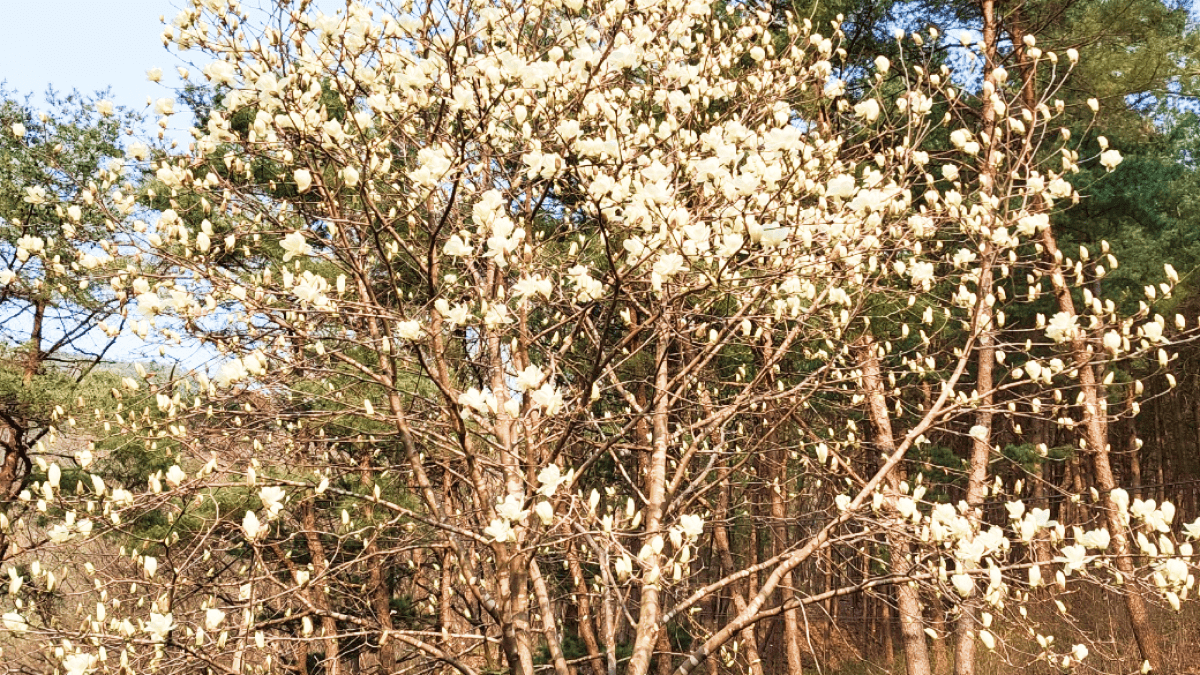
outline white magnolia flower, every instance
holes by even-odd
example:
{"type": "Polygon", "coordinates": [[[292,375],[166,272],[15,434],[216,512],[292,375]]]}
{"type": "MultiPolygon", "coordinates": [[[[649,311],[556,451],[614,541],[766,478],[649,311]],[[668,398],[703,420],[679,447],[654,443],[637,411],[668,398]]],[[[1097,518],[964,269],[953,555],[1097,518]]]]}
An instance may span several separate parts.
{"type": "Polygon", "coordinates": [[[970,131],[961,127],[950,134],[950,141],[956,148],[963,149],[972,139],[972,135],[970,131]]]}
{"type": "Polygon", "coordinates": [[[126,153],[128,156],[136,160],[144,161],[149,157],[150,153],[149,147],[140,142],[135,142],[127,148],[126,153]]]}
{"type": "Polygon", "coordinates": [[[158,568],[158,563],[157,558],[150,556],[144,556],[143,561],[143,566],[146,572],[148,578],[153,578],[155,575],[158,568]]]}
{"type": "Polygon", "coordinates": [[[229,386],[247,377],[249,373],[242,359],[234,358],[222,365],[218,373],[216,380],[217,385],[223,387],[229,386]]]}
{"type": "Polygon", "coordinates": [[[401,321],[397,323],[395,331],[398,338],[406,340],[416,340],[420,338],[423,332],[420,322],[413,320],[401,321]]]}
{"type": "Polygon", "coordinates": [[[493,330],[513,322],[512,318],[509,314],[507,306],[501,302],[488,304],[487,310],[484,314],[483,322],[486,328],[493,330]]]}
{"type": "Polygon", "coordinates": [[[1156,321],[1150,321],[1141,325],[1139,329],[1144,338],[1153,343],[1163,342],[1163,324],[1156,321]]]}
{"type": "Polygon", "coordinates": [[[826,195],[831,197],[846,198],[853,196],[856,189],[856,183],[853,175],[844,174],[835,177],[827,182],[826,189],[826,195]]]}
{"type": "Polygon", "coordinates": [[[11,126],[11,130],[14,136],[18,138],[23,138],[26,133],[26,129],[24,125],[20,123],[15,123],[11,126]]]}
{"type": "Polygon", "coordinates": [[[218,629],[226,617],[226,613],[220,609],[214,608],[210,608],[205,611],[204,626],[207,631],[214,631],[218,629]]]}
{"type": "Polygon", "coordinates": [[[859,103],[854,106],[854,111],[856,115],[863,118],[869,123],[873,123],[880,116],[880,106],[877,100],[873,98],[867,99],[859,103]]]}
{"type": "Polygon", "coordinates": [[[927,288],[934,281],[935,275],[935,266],[929,262],[914,261],[908,268],[913,285],[927,288]]]}
{"type": "Polygon", "coordinates": [[[1012,501],[1005,504],[1010,519],[1015,520],[1019,520],[1025,512],[1025,505],[1019,501],[1012,501]]]}
{"type": "Polygon", "coordinates": [[[293,175],[297,188],[300,193],[306,192],[312,186],[312,175],[310,171],[306,169],[298,169],[294,171],[293,175]]]}
{"type": "Polygon", "coordinates": [[[269,518],[273,518],[278,515],[283,506],[283,502],[286,496],[284,488],[277,486],[265,486],[259,490],[259,496],[266,510],[269,518]]]}
{"type": "Polygon", "coordinates": [[[1100,158],[1100,163],[1109,171],[1113,170],[1122,162],[1123,158],[1120,152],[1115,149],[1110,149],[1101,153],[1100,158]]]}
{"type": "Polygon", "coordinates": [[[561,392],[550,383],[546,383],[532,393],[531,398],[535,405],[543,409],[547,415],[555,415],[564,406],[564,400],[561,392]]]}
{"type": "Polygon", "coordinates": [[[951,577],[952,584],[961,597],[969,597],[972,593],[974,589],[974,581],[969,575],[963,574],[956,574],[951,577]]]}
{"type": "Polygon", "coordinates": [[[203,69],[203,73],[215,84],[223,83],[231,86],[235,84],[236,76],[236,72],[233,65],[224,61],[216,61],[206,65],[203,69]]]}
{"type": "Polygon", "coordinates": [[[515,541],[516,537],[510,522],[502,518],[499,518],[492,521],[490,525],[484,529],[484,534],[490,537],[497,542],[515,541]]]}
{"type": "Polygon", "coordinates": [[[65,675],[86,675],[94,670],[97,658],[93,654],[77,653],[64,658],[62,662],[65,675]]]}
{"type": "Polygon", "coordinates": [[[63,523],[58,523],[53,526],[47,531],[47,535],[51,541],[56,544],[64,543],[70,540],[75,536],[70,526],[63,523]]]}
{"type": "Polygon", "coordinates": [[[39,237],[30,235],[25,235],[17,239],[16,243],[18,248],[17,253],[17,258],[23,262],[27,260],[31,254],[35,254],[44,250],[45,243],[43,239],[39,237]]]}
{"type": "Polygon", "coordinates": [[[676,253],[666,253],[659,258],[653,266],[653,273],[663,280],[669,279],[680,272],[687,270],[687,266],[683,257],[676,253]]]}
{"type": "Polygon", "coordinates": [[[245,535],[248,539],[254,540],[265,530],[257,516],[253,511],[247,511],[242,522],[242,528],[245,535]]]}
{"type": "Polygon", "coordinates": [[[155,67],[146,71],[146,75],[148,80],[152,82],[157,82],[161,81],[163,75],[162,68],[155,67]]]}
{"type": "Polygon", "coordinates": [[[1097,549],[1103,551],[1108,548],[1110,541],[1110,535],[1106,529],[1102,528],[1089,531],[1076,538],[1079,544],[1091,549],[1097,549]]]}
{"type": "Polygon", "coordinates": [[[521,495],[509,493],[503,500],[498,502],[496,509],[497,515],[509,521],[519,521],[527,515],[528,511],[522,509],[523,503],[523,498],[521,495]]]}
{"type": "Polygon", "coordinates": [[[1118,354],[1122,347],[1123,341],[1120,333],[1113,331],[1107,331],[1103,337],[1103,345],[1105,349],[1114,355],[1118,354]]]}
{"type": "Polygon", "coordinates": [[[529,391],[538,388],[542,383],[545,378],[545,373],[538,367],[534,365],[530,365],[517,375],[515,383],[518,390],[523,391],[529,391]]]}
{"type": "Polygon", "coordinates": [[[1179,558],[1171,558],[1164,563],[1160,568],[1167,580],[1173,584],[1180,584],[1186,582],[1189,572],[1189,567],[1186,561],[1179,558]]]}
{"type": "Polygon", "coordinates": [[[3,614],[0,620],[6,630],[15,633],[23,633],[27,631],[29,626],[24,617],[18,613],[14,612],[10,612],[3,614]]]}
{"type": "Polygon", "coordinates": [[[1198,519],[1190,523],[1185,524],[1183,528],[1186,535],[1189,539],[1196,539],[1200,538],[1200,517],[1198,519]]]}
{"type": "Polygon", "coordinates": [[[39,186],[31,186],[25,188],[25,192],[24,201],[35,206],[45,204],[48,200],[48,194],[46,188],[39,186]]]}
{"type": "Polygon", "coordinates": [[[304,236],[301,232],[297,231],[289,234],[281,240],[280,245],[285,253],[283,259],[286,262],[297,256],[306,256],[312,254],[312,247],[307,242],[304,236]]]}
{"type": "Polygon", "coordinates": [[[1066,546],[1061,549],[1062,556],[1055,560],[1065,563],[1065,571],[1069,573],[1075,570],[1083,569],[1087,562],[1088,558],[1085,547],[1081,545],[1074,545],[1070,546],[1066,546]]]}
{"type": "Polygon", "coordinates": [[[482,392],[475,388],[472,388],[460,394],[457,402],[462,406],[472,409],[482,414],[487,414],[495,408],[495,398],[489,393],[482,392]]]}
{"type": "Polygon", "coordinates": [[[680,526],[685,536],[691,539],[696,539],[703,533],[704,523],[702,516],[691,514],[683,514],[680,519],[680,526]]]}
{"type": "Polygon", "coordinates": [[[614,570],[619,580],[623,580],[632,575],[632,560],[627,556],[622,556],[614,561],[614,570]]]}
{"type": "Polygon", "coordinates": [[[1066,312],[1059,312],[1054,315],[1046,326],[1045,333],[1049,338],[1057,343],[1063,343],[1072,339],[1075,335],[1077,329],[1076,324],[1076,317],[1066,312]]]}
{"type": "Polygon", "coordinates": [[[538,493],[551,498],[559,487],[570,480],[570,476],[562,474],[560,469],[556,464],[551,464],[541,470],[538,475],[539,486],[538,493]]]}
{"type": "Polygon", "coordinates": [[[187,479],[187,474],[177,465],[172,465],[166,473],[165,478],[167,483],[175,488],[187,479]]]}
{"type": "Polygon", "coordinates": [[[535,512],[542,523],[547,526],[552,524],[554,516],[554,509],[551,503],[547,501],[542,501],[537,504],[535,508],[535,512]]]}
{"type": "Polygon", "coordinates": [[[443,252],[448,255],[455,257],[465,257],[473,254],[473,249],[469,244],[469,237],[465,235],[453,234],[443,247],[443,252]]]}
{"type": "Polygon", "coordinates": [[[325,279],[306,270],[297,281],[296,285],[292,291],[301,302],[320,307],[328,304],[328,298],[323,294],[329,289],[329,284],[325,279]]]}
{"type": "Polygon", "coordinates": [[[952,262],[955,267],[961,269],[965,268],[972,264],[977,258],[977,253],[965,248],[959,248],[952,258],[952,262]]]}
{"type": "Polygon", "coordinates": [[[169,632],[175,627],[172,613],[162,614],[151,612],[149,621],[147,621],[143,627],[143,631],[149,634],[153,642],[164,642],[169,632]]]}
{"type": "Polygon", "coordinates": [[[449,323],[455,326],[465,325],[470,317],[470,308],[467,304],[463,303],[451,307],[445,298],[438,298],[435,302],[435,308],[440,315],[449,323]]]}
{"type": "Polygon", "coordinates": [[[1019,219],[1016,224],[1016,229],[1022,236],[1031,237],[1049,226],[1049,215],[1045,213],[1037,213],[1025,216],[1019,219]]]}

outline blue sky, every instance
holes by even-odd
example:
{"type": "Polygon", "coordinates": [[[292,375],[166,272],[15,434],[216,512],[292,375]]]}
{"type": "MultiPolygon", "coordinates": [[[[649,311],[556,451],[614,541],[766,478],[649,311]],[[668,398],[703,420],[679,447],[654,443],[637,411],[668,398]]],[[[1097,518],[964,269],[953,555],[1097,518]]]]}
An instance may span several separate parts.
{"type": "Polygon", "coordinates": [[[140,110],[148,95],[158,98],[169,94],[170,88],[179,81],[174,72],[179,60],[162,47],[160,15],[172,19],[183,4],[162,0],[0,0],[0,80],[6,81],[8,90],[33,95],[38,103],[48,84],[65,93],[75,88],[87,93],[111,86],[113,102],[140,110]],[[145,71],[153,66],[164,70],[163,83],[156,84],[146,80],[145,71]]]}

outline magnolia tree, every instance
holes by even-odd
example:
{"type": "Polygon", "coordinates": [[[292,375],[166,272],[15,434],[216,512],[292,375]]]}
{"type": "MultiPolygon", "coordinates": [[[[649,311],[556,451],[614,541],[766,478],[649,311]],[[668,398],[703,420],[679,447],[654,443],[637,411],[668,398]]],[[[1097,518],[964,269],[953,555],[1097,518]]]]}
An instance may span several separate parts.
{"type": "MultiPolygon", "coordinates": [[[[6,664],[69,672],[396,672],[405,669],[574,673],[798,672],[812,657],[810,619],[842,596],[881,594],[895,604],[909,673],[930,673],[929,647],[949,634],[937,606],[961,626],[960,668],[970,668],[976,642],[1012,663],[1080,664],[1101,646],[1066,622],[1040,623],[1030,606],[1069,602],[1073,588],[1105,586],[1144,616],[1147,601],[1177,608],[1192,586],[1192,551],[1170,505],[1131,499],[1107,472],[1105,389],[1122,358],[1168,359],[1165,320],[1146,312],[1125,318],[1092,289],[1114,263],[1108,251],[1059,252],[1048,225],[1055,205],[1078,198],[1068,178],[1082,159],[1054,124],[1063,111],[1053,96],[1078,56],[1024,52],[1046,85],[1031,97],[984,53],[984,85],[966,92],[945,66],[878,61],[860,92],[838,79],[840,27],[774,20],[753,6],[681,2],[557,2],[415,4],[323,14],[306,4],[277,6],[268,20],[218,0],[183,9],[163,37],[202,65],[216,96],[188,154],[154,156],[160,218],[135,240],[173,272],[130,279],[129,319],[144,335],[159,330],[207,345],[215,360],[173,383],[125,382],[102,428],[139,448],[142,463],[57,468],[21,495],[41,513],[9,528],[45,529],[57,545],[9,565],[6,664]],[[1095,488],[1058,506],[1025,501],[1034,483],[999,445],[1025,439],[1044,456],[1054,426],[1096,462],[1095,488]],[[927,475],[930,448],[963,437],[973,449],[968,486],[927,475]],[[778,625],[779,658],[759,653],[763,625],[778,625]],[[830,576],[834,560],[862,561],[854,575],[830,576]]],[[[1091,160],[1115,167],[1121,155],[1108,149],[1091,160]]],[[[897,36],[918,45],[936,34],[897,36]]]]}

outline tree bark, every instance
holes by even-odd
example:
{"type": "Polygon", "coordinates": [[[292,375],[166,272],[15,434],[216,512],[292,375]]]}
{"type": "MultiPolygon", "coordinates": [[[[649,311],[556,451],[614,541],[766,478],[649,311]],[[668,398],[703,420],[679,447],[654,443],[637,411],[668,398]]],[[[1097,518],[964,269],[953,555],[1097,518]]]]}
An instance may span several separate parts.
{"type": "MultiPolygon", "coordinates": [[[[1111,547],[1117,568],[1127,580],[1132,580],[1136,574],[1124,519],[1112,497],[1112,492],[1116,487],[1110,463],[1105,406],[1099,394],[1100,388],[1092,361],[1094,353],[1082,330],[1077,330],[1070,342],[1082,394],[1085,440],[1088,450],[1092,456],[1096,485],[1101,494],[1101,505],[1111,537],[1111,547]]],[[[1158,634],[1151,622],[1145,599],[1126,582],[1122,593],[1134,635],[1143,659],[1149,663],[1152,670],[1161,672],[1165,666],[1158,634]]],[[[1071,295],[1064,278],[1055,237],[1049,227],[1042,231],[1042,241],[1052,268],[1051,276],[1060,310],[1072,317],[1077,317],[1071,295]]]]}
{"type": "MultiPolygon", "coordinates": [[[[313,507],[311,501],[306,501],[301,505],[305,540],[312,560],[313,572],[309,593],[312,604],[319,610],[327,610],[326,580],[327,562],[321,536],[321,532],[318,528],[313,507]]],[[[340,675],[341,671],[338,631],[336,619],[325,612],[320,618],[321,641],[324,651],[324,672],[330,675],[340,675]]]]}
{"type": "MultiPolygon", "coordinates": [[[[986,243],[980,243],[982,257],[977,292],[976,323],[979,332],[976,350],[977,372],[976,388],[977,408],[970,436],[971,443],[965,500],[969,507],[967,516],[978,528],[980,519],[977,511],[984,501],[990,453],[993,418],[993,371],[995,355],[992,295],[994,255],[986,243]]],[[[977,622],[978,598],[973,594],[960,604],[960,612],[954,627],[954,675],[975,675],[975,631],[977,622]]],[[[996,110],[990,102],[985,100],[982,109],[987,145],[979,163],[980,181],[985,196],[993,196],[996,176],[995,168],[990,159],[997,145],[996,110]]],[[[993,0],[983,0],[982,5],[985,66],[985,94],[988,84],[996,90],[1001,85],[992,74],[997,66],[998,21],[993,0]]],[[[984,219],[985,226],[995,224],[991,219],[984,219]]]]}
{"type": "MultiPolygon", "coordinates": [[[[931,675],[931,668],[918,589],[908,583],[901,582],[896,585],[902,638],[904,646],[907,675],[931,675]]],[[[875,428],[875,441],[881,452],[889,456],[895,452],[896,448],[874,343],[867,339],[861,349],[861,364],[869,414],[875,428]]],[[[890,550],[890,565],[892,574],[902,578],[912,572],[911,554],[909,542],[902,532],[890,530],[887,537],[890,550]]],[[[899,496],[900,470],[898,466],[885,478],[889,496],[893,501],[899,496]]]]}
{"type": "MultiPolygon", "coordinates": [[[[666,501],[666,468],[669,441],[668,416],[670,404],[668,350],[672,316],[670,312],[664,312],[656,327],[657,336],[655,385],[652,414],[652,450],[646,478],[645,539],[647,543],[666,534],[662,522],[666,501]]],[[[659,614],[661,609],[659,589],[656,578],[653,583],[643,583],[633,651],[627,671],[628,675],[647,675],[657,640],[659,614]]],[[[650,575],[662,575],[662,557],[653,553],[646,562],[650,575]]]]}
{"type": "Polygon", "coordinates": [[[594,618],[591,607],[590,594],[584,578],[581,566],[573,548],[568,548],[567,557],[568,565],[575,591],[575,601],[577,610],[578,630],[587,650],[593,675],[605,675],[604,662],[600,653],[599,644],[595,633],[594,618]]]}

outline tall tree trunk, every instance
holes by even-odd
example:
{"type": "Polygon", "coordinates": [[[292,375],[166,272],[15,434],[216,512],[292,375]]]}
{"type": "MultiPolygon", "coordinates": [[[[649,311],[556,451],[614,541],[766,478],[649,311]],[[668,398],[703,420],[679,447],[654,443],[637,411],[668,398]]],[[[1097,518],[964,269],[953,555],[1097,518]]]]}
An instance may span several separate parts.
{"type": "MultiPolygon", "coordinates": [[[[719,472],[718,479],[719,491],[717,512],[713,520],[713,538],[723,576],[735,573],[738,569],[735,565],[725,524],[728,514],[730,498],[729,468],[723,465],[719,472]]],[[[742,641],[746,649],[746,657],[749,662],[748,671],[750,675],[763,675],[762,663],[759,655],[754,623],[741,630],[742,641]]],[[[747,604],[746,598],[736,586],[731,591],[734,607],[738,615],[745,611],[747,604]]],[[[745,583],[749,592],[752,583],[748,579],[745,583]]]]}
{"type": "Polygon", "coordinates": [[[545,580],[541,574],[536,558],[530,557],[530,576],[541,615],[542,625],[542,631],[550,652],[556,675],[572,675],[561,648],[561,641],[558,633],[552,606],[545,580]]]}
{"type": "MultiPolygon", "coordinates": [[[[1140,444],[1137,431],[1137,420],[1134,411],[1135,394],[1133,384],[1126,386],[1126,408],[1128,416],[1127,452],[1129,456],[1130,482],[1131,491],[1134,498],[1141,499],[1142,471],[1140,456],[1140,444]]],[[[1198,421],[1200,421],[1200,414],[1197,415],[1198,421]]]]}
{"type": "Polygon", "coordinates": [[[588,652],[589,660],[592,670],[592,675],[605,675],[604,662],[599,649],[599,644],[596,636],[594,618],[590,600],[590,593],[584,578],[581,565],[573,547],[567,550],[567,559],[574,589],[577,612],[578,630],[588,652]]]}
{"type": "Polygon", "coordinates": [[[23,385],[29,386],[34,375],[40,370],[44,356],[42,349],[42,335],[46,308],[43,302],[35,302],[33,321],[30,340],[30,349],[23,374],[23,385]]]}
{"type": "MultiPolygon", "coordinates": [[[[786,451],[780,449],[776,453],[776,478],[771,488],[771,501],[774,541],[773,555],[779,555],[787,548],[787,515],[783,492],[787,489],[786,463],[782,458],[786,456],[786,451]]],[[[802,675],[802,656],[800,651],[798,613],[795,608],[784,612],[784,637],[788,671],[788,675],[802,675]]],[[[780,585],[783,603],[787,604],[794,599],[793,573],[788,571],[780,585]]]]}
{"type": "MultiPolygon", "coordinates": [[[[312,560],[313,568],[312,580],[309,589],[309,595],[312,605],[319,610],[328,610],[326,590],[328,586],[326,575],[328,563],[321,538],[321,533],[317,525],[312,501],[304,501],[301,507],[301,516],[306,544],[312,560]]],[[[325,611],[320,618],[321,641],[325,655],[323,668],[326,675],[338,675],[342,672],[336,619],[325,611]]]]}
{"type": "MultiPolygon", "coordinates": [[[[978,528],[980,520],[978,510],[984,501],[991,445],[993,417],[993,372],[995,353],[992,296],[993,268],[995,255],[986,243],[981,243],[981,263],[977,290],[976,325],[979,331],[976,352],[977,378],[975,390],[978,403],[970,436],[971,443],[965,500],[969,507],[967,516],[978,528]]],[[[973,594],[961,601],[954,629],[954,675],[975,675],[976,628],[979,599],[973,594]]],[[[979,162],[980,180],[984,195],[990,197],[995,191],[996,170],[990,159],[997,146],[996,111],[990,101],[984,100],[982,112],[987,145],[979,162]]],[[[985,93],[988,86],[997,89],[1003,84],[992,75],[997,65],[998,19],[995,12],[994,0],[983,0],[982,5],[985,66],[985,93]]],[[[984,219],[985,226],[995,225],[991,219],[984,219]]]]}
{"type": "MultiPolygon", "coordinates": [[[[668,425],[671,400],[669,388],[670,372],[668,360],[672,314],[665,311],[658,321],[655,384],[652,412],[652,449],[646,480],[645,539],[647,543],[666,534],[663,523],[666,500],[666,479],[668,447],[670,440],[668,425]]],[[[641,598],[632,655],[627,670],[628,675],[647,675],[659,632],[660,596],[657,583],[643,583],[640,588],[641,598]]],[[[662,556],[653,553],[646,562],[649,575],[662,575],[662,556]]]]}
{"type": "MultiPolygon", "coordinates": [[[[1121,514],[1112,497],[1112,492],[1116,487],[1110,463],[1105,404],[1100,395],[1100,386],[1092,361],[1094,354],[1093,349],[1081,330],[1076,332],[1070,343],[1082,395],[1085,440],[1088,451],[1092,457],[1096,486],[1101,494],[1101,505],[1111,537],[1111,548],[1117,568],[1126,579],[1135,579],[1136,572],[1132,558],[1127,530],[1121,514]]],[[[1153,670],[1161,672],[1165,666],[1158,634],[1151,622],[1144,598],[1127,583],[1123,587],[1123,596],[1134,635],[1143,659],[1148,662],[1153,670]]],[[[1042,231],[1042,242],[1052,269],[1051,277],[1057,297],[1059,309],[1072,317],[1077,316],[1069,289],[1066,284],[1054,235],[1049,227],[1042,231]]]]}
{"type": "MultiPolygon", "coordinates": [[[[1070,346],[1080,385],[1082,397],[1086,448],[1092,455],[1096,486],[1101,494],[1101,504],[1111,537],[1111,549],[1116,559],[1115,563],[1120,573],[1128,579],[1133,579],[1136,572],[1131,554],[1127,530],[1111,494],[1116,487],[1110,463],[1105,405],[1093,363],[1094,352],[1083,331],[1078,329],[1071,339],[1070,346]]],[[[1144,598],[1126,583],[1122,593],[1135,637],[1142,657],[1155,670],[1161,670],[1165,665],[1162,655],[1159,636],[1151,623],[1144,598]]],[[[1064,273],[1061,253],[1051,226],[1041,231],[1041,241],[1050,270],[1050,276],[1059,309],[1073,319],[1078,316],[1064,273]]],[[[1017,17],[1013,21],[1012,40],[1019,52],[1017,63],[1022,73],[1024,105],[1031,111],[1037,108],[1035,65],[1023,57],[1024,23],[1017,17]]]]}
{"type": "MultiPolygon", "coordinates": [[[[922,608],[917,588],[902,581],[896,587],[902,637],[904,644],[907,675],[932,675],[922,612],[922,608]]],[[[889,456],[897,452],[880,372],[875,343],[867,338],[861,349],[861,360],[864,387],[870,416],[875,428],[875,442],[882,454],[889,456]]],[[[909,541],[903,532],[893,530],[888,532],[888,543],[890,550],[890,564],[892,575],[902,578],[911,573],[912,563],[909,541]]],[[[898,465],[887,477],[886,484],[891,500],[899,496],[900,470],[898,465]]]]}

